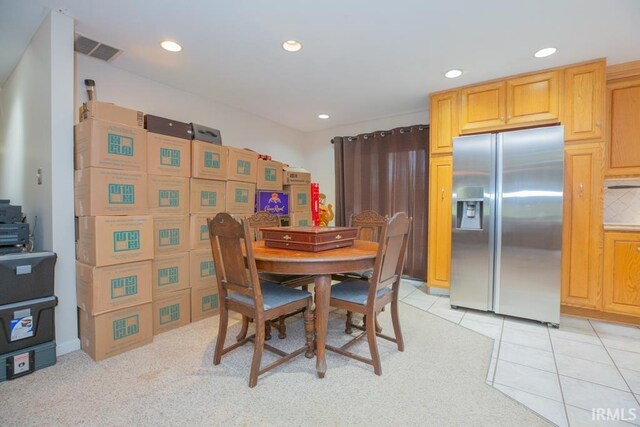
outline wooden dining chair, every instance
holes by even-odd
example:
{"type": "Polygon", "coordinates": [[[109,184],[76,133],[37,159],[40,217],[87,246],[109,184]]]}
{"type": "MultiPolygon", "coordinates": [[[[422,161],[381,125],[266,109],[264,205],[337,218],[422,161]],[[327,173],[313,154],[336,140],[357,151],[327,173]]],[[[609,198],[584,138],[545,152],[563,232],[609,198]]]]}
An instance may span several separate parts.
{"type": "MultiPolygon", "coordinates": [[[[259,272],[259,277],[261,281],[267,281],[273,283],[277,283],[283,286],[294,288],[300,287],[307,292],[308,285],[314,283],[314,277],[307,275],[289,275],[259,272]]],[[[270,227],[280,227],[280,221],[278,216],[265,211],[260,211],[246,219],[249,226],[252,238],[255,242],[263,239],[261,228],[270,227]]],[[[266,326],[266,340],[271,340],[271,327],[273,322],[278,331],[278,337],[282,339],[286,338],[286,327],[285,320],[287,316],[283,316],[276,320],[267,322],[266,326]]],[[[243,340],[247,333],[250,319],[243,316],[241,329],[237,337],[238,341],[243,340]]],[[[291,313],[294,315],[299,313],[291,313]]]]}
{"type": "MultiPolygon", "coordinates": [[[[358,228],[356,239],[369,241],[378,242],[387,217],[381,215],[377,212],[372,210],[366,210],[350,216],[349,226],[358,228]]],[[[337,274],[332,276],[332,280],[343,281],[352,278],[363,279],[367,280],[374,274],[372,269],[367,270],[337,274]]],[[[351,334],[353,325],[352,321],[352,312],[348,311],[345,326],[345,333],[351,334]]],[[[382,330],[376,317],[376,330],[381,333],[382,330]]],[[[363,326],[366,326],[366,315],[363,318],[363,326]]]]}
{"type": "Polygon", "coordinates": [[[385,222],[380,235],[380,241],[372,276],[369,280],[351,278],[331,287],[330,306],[365,315],[372,319],[382,308],[391,302],[391,314],[395,338],[388,336],[376,331],[375,322],[367,322],[363,327],[352,325],[363,332],[339,348],[327,345],[327,349],[369,364],[373,365],[375,374],[381,375],[381,367],[376,338],[379,337],[397,343],[398,351],[404,351],[404,344],[399,321],[398,310],[398,301],[399,287],[403,269],[408,241],[409,232],[412,221],[406,214],[401,212],[396,214],[390,219],[385,222]],[[365,336],[367,338],[372,359],[367,359],[346,350],[365,336]]]}
{"type": "Polygon", "coordinates": [[[214,365],[218,365],[223,355],[239,347],[249,341],[254,341],[255,345],[248,386],[253,387],[257,384],[258,376],[304,352],[308,358],[314,357],[312,297],[309,292],[282,286],[271,282],[260,282],[255,262],[250,231],[246,221],[238,222],[227,213],[220,213],[208,221],[209,231],[219,293],[220,309],[219,330],[216,343],[213,361],[214,365]],[[265,322],[304,309],[304,324],[306,335],[306,345],[290,353],[286,353],[265,343],[265,322]],[[248,318],[255,319],[255,333],[224,349],[230,309],[248,318]],[[278,360],[263,368],[260,367],[264,348],[280,356],[278,360]]]}

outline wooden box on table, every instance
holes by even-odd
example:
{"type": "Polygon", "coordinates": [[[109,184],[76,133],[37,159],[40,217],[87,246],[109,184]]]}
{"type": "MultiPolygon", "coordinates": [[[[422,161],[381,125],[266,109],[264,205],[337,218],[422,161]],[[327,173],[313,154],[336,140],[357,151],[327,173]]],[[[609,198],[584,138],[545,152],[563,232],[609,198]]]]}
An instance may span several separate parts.
{"type": "Polygon", "coordinates": [[[343,247],[352,246],[357,234],[357,228],[349,227],[325,227],[309,226],[307,227],[269,227],[261,229],[266,247],[288,249],[309,252],[318,252],[343,247]]]}

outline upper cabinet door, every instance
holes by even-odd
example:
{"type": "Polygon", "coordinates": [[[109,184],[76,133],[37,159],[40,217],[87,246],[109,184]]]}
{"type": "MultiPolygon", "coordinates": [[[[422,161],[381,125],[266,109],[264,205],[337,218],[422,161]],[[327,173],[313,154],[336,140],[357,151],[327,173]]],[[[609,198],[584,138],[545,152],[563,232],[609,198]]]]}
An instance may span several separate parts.
{"type": "Polygon", "coordinates": [[[505,125],[505,115],[506,101],[505,90],[506,86],[505,82],[498,82],[469,87],[462,89],[460,93],[461,97],[461,106],[460,129],[461,133],[469,133],[485,129],[498,128],[505,125]]]}
{"type": "Polygon", "coordinates": [[[544,121],[559,121],[559,106],[560,94],[559,89],[560,71],[552,71],[518,78],[510,79],[506,82],[507,100],[506,107],[506,124],[511,125],[544,121]]]}
{"type": "Polygon", "coordinates": [[[603,136],[603,129],[605,109],[605,61],[600,61],[568,68],[564,72],[564,110],[562,122],[565,127],[565,141],[600,140],[603,136]]]}
{"type": "Polygon", "coordinates": [[[606,175],[631,175],[640,174],[640,77],[628,81],[609,83],[610,126],[611,130],[609,144],[607,152],[607,166],[606,175]]]}
{"type": "Polygon", "coordinates": [[[430,109],[430,154],[452,153],[452,139],[458,135],[458,91],[450,92],[442,93],[431,96],[430,109]]]}

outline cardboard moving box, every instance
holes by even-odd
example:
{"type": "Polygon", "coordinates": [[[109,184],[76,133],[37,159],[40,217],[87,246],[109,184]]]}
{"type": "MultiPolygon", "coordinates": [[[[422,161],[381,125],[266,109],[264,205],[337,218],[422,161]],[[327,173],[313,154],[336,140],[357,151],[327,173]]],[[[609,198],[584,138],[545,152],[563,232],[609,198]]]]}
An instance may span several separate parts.
{"type": "Polygon", "coordinates": [[[254,184],[243,182],[228,181],[226,184],[226,211],[232,213],[250,213],[248,214],[254,213],[256,185],[254,184]]]}
{"type": "Polygon", "coordinates": [[[191,140],[183,139],[165,135],[147,132],[147,174],[163,175],[189,177],[191,172],[191,140]]]}
{"type": "Polygon", "coordinates": [[[143,128],[143,112],[130,109],[118,106],[112,103],[101,102],[97,101],[89,101],[84,103],[79,109],[79,122],[91,119],[97,119],[122,124],[129,126],[143,128]]]}
{"type": "Polygon", "coordinates": [[[79,328],[81,343],[81,348],[95,360],[99,361],[150,343],[153,339],[153,325],[152,302],[139,305],[93,316],[83,310],[79,310],[79,328]]]}
{"type": "Polygon", "coordinates": [[[75,171],[75,215],[80,216],[121,215],[144,215],[148,213],[147,200],[147,174],[140,172],[126,171],[91,167],[75,171]]]}
{"type": "Polygon", "coordinates": [[[158,295],[153,302],[153,336],[182,326],[191,323],[190,293],[190,289],[185,289],[177,291],[158,295]]]}
{"type": "Polygon", "coordinates": [[[258,159],[257,164],[257,190],[267,190],[282,191],[283,183],[283,176],[282,163],[274,161],[258,159]]]}
{"type": "Polygon", "coordinates": [[[301,213],[290,213],[289,217],[291,226],[313,226],[312,214],[310,212],[306,213],[301,213]]]}
{"type": "Polygon", "coordinates": [[[150,302],[152,301],[151,277],[152,261],[143,261],[104,267],[93,267],[76,261],[76,278],[77,304],[80,309],[91,315],[96,315],[115,310],[150,302]]]}
{"type": "Polygon", "coordinates": [[[77,261],[94,266],[104,266],[152,259],[154,254],[153,221],[152,216],[97,216],[95,217],[79,217],[78,225],[77,261]]]}
{"type": "Polygon", "coordinates": [[[189,212],[189,178],[152,175],[148,175],[147,184],[147,198],[149,213],[156,215],[187,215],[189,212]]]}
{"type": "Polygon", "coordinates": [[[152,271],[151,275],[152,279],[151,287],[153,296],[155,297],[160,294],[190,288],[189,272],[190,274],[189,255],[189,251],[184,253],[172,254],[155,257],[152,262],[152,271]]]}
{"type": "Polygon", "coordinates": [[[201,288],[206,287],[213,288],[217,286],[215,276],[215,268],[211,249],[194,250],[190,252],[190,281],[191,288],[201,288]]]}
{"type": "Polygon", "coordinates": [[[311,189],[310,185],[288,185],[284,186],[284,192],[289,193],[289,213],[311,213],[311,189]]]}
{"type": "Polygon", "coordinates": [[[219,180],[226,180],[228,165],[228,151],[227,147],[208,143],[203,141],[192,140],[191,153],[192,158],[191,165],[191,174],[193,178],[197,178],[219,180]]]}
{"type": "Polygon", "coordinates": [[[146,172],[147,159],[146,138],[146,131],[142,128],[93,119],[88,119],[75,126],[74,130],[75,152],[75,169],[82,169],[90,167],[98,167],[146,172]]]}
{"type": "Polygon", "coordinates": [[[181,216],[154,216],[153,220],[154,224],[154,255],[157,256],[164,254],[186,252],[189,250],[189,215],[181,216]]]}
{"type": "Polygon", "coordinates": [[[226,182],[204,179],[195,179],[193,177],[190,181],[190,213],[214,213],[226,211],[226,182]]]}
{"type": "Polygon", "coordinates": [[[191,288],[191,322],[195,322],[215,315],[219,313],[219,297],[217,288],[206,287],[204,288],[191,288]]]}
{"type": "Polygon", "coordinates": [[[257,164],[258,156],[256,152],[232,147],[228,147],[228,162],[227,179],[237,181],[253,183],[255,184],[257,179],[257,164]]]}
{"type": "Polygon", "coordinates": [[[284,167],[283,170],[283,185],[307,184],[311,184],[311,176],[310,172],[302,168],[284,167]]]}
{"type": "Polygon", "coordinates": [[[190,250],[206,249],[211,250],[208,226],[207,219],[215,216],[215,214],[197,214],[195,215],[190,215],[190,250]]]}

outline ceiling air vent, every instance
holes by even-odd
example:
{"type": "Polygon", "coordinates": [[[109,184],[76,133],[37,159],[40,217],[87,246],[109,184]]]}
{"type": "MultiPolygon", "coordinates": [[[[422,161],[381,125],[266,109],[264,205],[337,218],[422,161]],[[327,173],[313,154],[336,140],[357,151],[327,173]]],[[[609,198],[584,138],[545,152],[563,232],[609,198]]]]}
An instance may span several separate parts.
{"type": "Polygon", "coordinates": [[[77,33],[75,36],[74,51],[99,59],[109,62],[123,51],[88,38],[77,33]]]}

